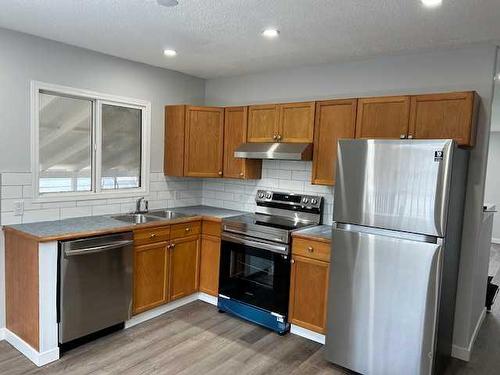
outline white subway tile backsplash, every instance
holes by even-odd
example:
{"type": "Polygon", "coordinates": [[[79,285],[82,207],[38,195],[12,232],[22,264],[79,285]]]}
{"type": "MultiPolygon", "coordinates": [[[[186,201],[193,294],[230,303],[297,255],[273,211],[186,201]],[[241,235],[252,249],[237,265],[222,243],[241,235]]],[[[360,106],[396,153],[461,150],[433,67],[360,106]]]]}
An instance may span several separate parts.
{"type": "Polygon", "coordinates": [[[291,171],[291,179],[293,180],[310,181],[311,177],[311,175],[310,171],[291,171]]]}
{"type": "Polygon", "coordinates": [[[73,218],[76,217],[91,216],[92,212],[91,206],[85,206],[81,207],[77,207],[61,208],[60,213],[61,219],[73,218]]]}
{"type": "Polygon", "coordinates": [[[288,180],[279,180],[279,189],[286,191],[297,192],[303,192],[304,190],[304,181],[288,180]]]}
{"type": "MultiPolygon", "coordinates": [[[[333,210],[333,187],[310,185],[312,162],[286,161],[264,160],[263,165],[262,180],[214,179],[197,179],[173,177],[167,177],[159,172],[151,173],[150,188],[150,193],[145,196],[149,203],[151,209],[196,205],[200,204],[244,211],[255,211],[255,193],[260,189],[291,191],[322,195],[325,199],[324,216],[324,222],[330,224],[333,210]]],[[[59,219],[83,216],[125,213],[135,210],[135,197],[129,198],[117,198],[77,201],[71,200],[63,202],[39,203],[33,203],[33,193],[30,173],[3,174],[2,178],[12,185],[2,184],[1,189],[1,224],[8,224],[59,219]],[[14,203],[21,200],[24,202],[24,216],[13,216],[14,203]]]]}
{"type": "Polygon", "coordinates": [[[22,222],[22,216],[15,216],[13,212],[1,212],[0,217],[0,225],[6,225],[21,224],[22,222]]]}
{"type": "Polygon", "coordinates": [[[33,188],[31,185],[27,186],[28,185],[23,185],[22,188],[22,194],[23,198],[34,198],[34,195],[33,188]]]}
{"type": "Polygon", "coordinates": [[[42,209],[31,211],[25,211],[22,217],[22,222],[25,223],[45,221],[60,220],[60,208],[52,208],[50,209],[42,209]]]}
{"type": "Polygon", "coordinates": [[[32,183],[32,177],[31,173],[2,173],[2,186],[8,186],[27,185],[31,185],[32,183]]]}
{"type": "Polygon", "coordinates": [[[213,206],[252,212],[256,210],[255,201],[256,190],[263,189],[288,191],[300,193],[305,193],[323,196],[325,203],[324,208],[323,223],[327,224],[331,224],[332,220],[333,204],[333,188],[326,186],[311,185],[312,162],[263,160],[262,180],[232,180],[228,179],[216,180],[205,179],[203,182],[203,204],[213,206]]]}
{"type": "Polygon", "coordinates": [[[1,199],[3,199],[22,198],[23,194],[23,187],[21,186],[3,186],[2,184],[1,191],[1,196],[0,194],[1,199]]]}

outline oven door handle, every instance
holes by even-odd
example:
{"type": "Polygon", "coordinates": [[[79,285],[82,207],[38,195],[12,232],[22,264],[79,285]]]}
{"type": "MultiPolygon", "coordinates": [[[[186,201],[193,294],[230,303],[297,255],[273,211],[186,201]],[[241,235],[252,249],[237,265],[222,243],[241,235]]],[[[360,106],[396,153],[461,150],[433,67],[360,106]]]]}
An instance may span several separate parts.
{"type": "Polygon", "coordinates": [[[265,242],[251,240],[249,239],[231,235],[226,233],[222,233],[221,240],[253,247],[261,249],[269,250],[269,251],[281,254],[288,255],[288,245],[284,245],[272,244],[265,242]]]}

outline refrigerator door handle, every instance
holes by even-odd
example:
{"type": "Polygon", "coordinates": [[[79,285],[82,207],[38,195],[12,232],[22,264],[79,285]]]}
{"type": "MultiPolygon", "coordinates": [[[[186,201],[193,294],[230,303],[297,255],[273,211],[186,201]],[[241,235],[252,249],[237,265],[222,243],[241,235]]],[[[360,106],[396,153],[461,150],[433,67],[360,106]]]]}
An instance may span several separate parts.
{"type": "Polygon", "coordinates": [[[443,241],[443,238],[429,235],[413,233],[397,231],[373,227],[370,227],[352,224],[342,223],[334,223],[334,228],[336,228],[348,231],[364,233],[391,237],[399,239],[403,239],[415,241],[435,244],[442,245],[443,241]]]}

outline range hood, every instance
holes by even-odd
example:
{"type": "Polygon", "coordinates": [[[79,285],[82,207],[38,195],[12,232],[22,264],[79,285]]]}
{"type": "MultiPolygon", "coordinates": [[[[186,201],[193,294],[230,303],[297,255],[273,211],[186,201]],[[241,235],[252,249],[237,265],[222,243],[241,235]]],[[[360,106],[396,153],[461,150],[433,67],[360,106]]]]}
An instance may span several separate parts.
{"type": "Polygon", "coordinates": [[[236,158],[259,159],[286,160],[312,160],[312,144],[308,143],[243,143],[235,150],[234,155],[236,158]]]}

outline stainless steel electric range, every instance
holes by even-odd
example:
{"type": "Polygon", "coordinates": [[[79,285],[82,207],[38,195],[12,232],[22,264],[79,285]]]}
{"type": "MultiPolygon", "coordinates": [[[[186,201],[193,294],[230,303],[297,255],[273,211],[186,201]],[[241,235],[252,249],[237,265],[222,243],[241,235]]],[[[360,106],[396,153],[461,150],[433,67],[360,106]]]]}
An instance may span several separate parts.
{"type": "Polygon", "coordinates": [[[293,231],[320,224],[323,210],[323,198],[319,196],[258,190],[256,197],[257,209],[255,213],[222,219],[223,228],[221,249],[218,309],[227,312],[269,328],[283,335],[289,330],[288,313],[291,261],[290,237],[293,231]]]}

